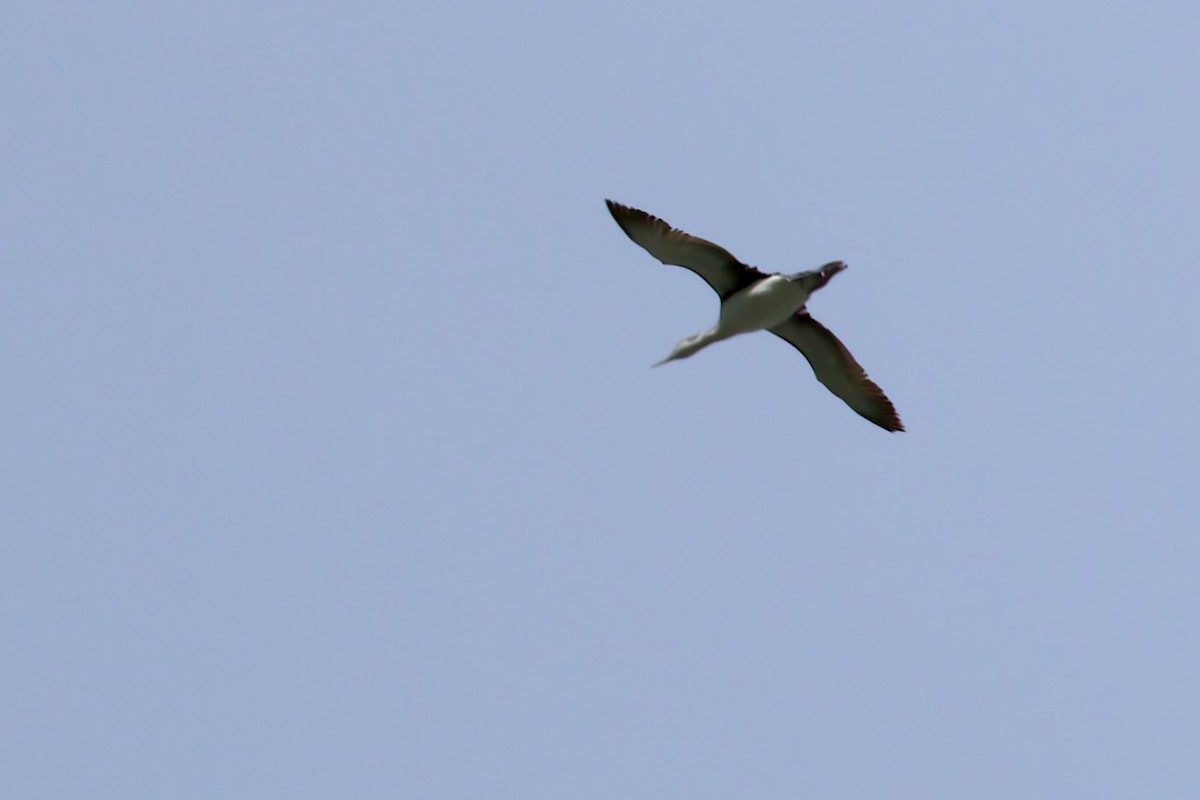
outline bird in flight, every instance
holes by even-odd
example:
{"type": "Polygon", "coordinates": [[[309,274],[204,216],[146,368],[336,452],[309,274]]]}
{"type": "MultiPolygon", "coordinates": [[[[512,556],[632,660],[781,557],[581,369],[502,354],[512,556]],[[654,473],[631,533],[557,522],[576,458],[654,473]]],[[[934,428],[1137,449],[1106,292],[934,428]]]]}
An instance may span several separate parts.
{"type": "Polygon", "coordinates": [[[777,273],[768,275],[744,263],[718,245],[673,228],[664,221],[638,209],[606,200],[610,213],[629,238],[664,264],[683,266],[703,278],[718,295],[721,302],[719,320],[711,329],[681,340],[667,357],[653,366],[689,357],[712,343],[740,334],[766,329],[790,343],[808,360],[818,380],[862,417],[890,432],[905,431],[892,403],[870,378],[839,339],[808,313],[806,304],[811,294],[826,285],[837,274],[848,267],[843,261],[833,261],[817,269],[788,275],[777,273]]]}

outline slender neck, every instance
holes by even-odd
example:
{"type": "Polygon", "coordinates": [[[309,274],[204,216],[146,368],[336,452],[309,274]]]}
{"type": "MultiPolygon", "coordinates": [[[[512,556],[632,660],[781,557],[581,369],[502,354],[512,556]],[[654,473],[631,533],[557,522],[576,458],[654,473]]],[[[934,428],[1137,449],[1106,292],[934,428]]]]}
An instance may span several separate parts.
{"type": "Polygon", "coordinates": [[[676,358],[686,358],[714,343],[729,337],[729,334],[721,331],[719,325],[708,330],[690,337],[682,341],[677,349],[676,358]]]}
{"type": "Polygon", "coordinates": [[[673,351],[664,360],[652,365],[656,367],[669,362],[690,357],[700,350],[715,342],[729,337],[729,333],[720,332],[719,325],[704,332],[686,338],[678,343],[673,351]]]}

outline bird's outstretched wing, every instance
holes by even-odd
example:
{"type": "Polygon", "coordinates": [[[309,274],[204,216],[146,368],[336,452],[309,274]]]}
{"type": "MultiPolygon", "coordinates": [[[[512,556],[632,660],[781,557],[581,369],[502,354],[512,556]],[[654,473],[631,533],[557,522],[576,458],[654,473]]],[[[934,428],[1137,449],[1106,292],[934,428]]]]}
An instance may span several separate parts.
{"type": "Polygon", "coordinates": [[[767,276],[758,270],[741,262],[725,249],[716,244],[671,227],[668,223],[641,210],[606,200],[610,213],[629,238],[663,263],[685,267],[702,277],[717,293],[722,301],[739,290],[767,276]]]}
{"type": "Polygon", "coordinates": [[[896,410],[879,386],[873,382],[839,339],[803,309],[786,321],[768,330],[790,343],[804,355],[812,367],[818,380],[860,415],[886,430],[893,432],[905,430],[896,410]]]}

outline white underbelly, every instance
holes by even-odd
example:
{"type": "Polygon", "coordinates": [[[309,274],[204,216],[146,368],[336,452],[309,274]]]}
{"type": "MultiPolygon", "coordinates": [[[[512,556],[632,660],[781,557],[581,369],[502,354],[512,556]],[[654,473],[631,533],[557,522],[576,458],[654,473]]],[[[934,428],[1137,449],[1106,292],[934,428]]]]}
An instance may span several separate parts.
{"type": "Polygon", "coordinates": [[[804,305],[809,296],[800,281],[792,282],[782,275],[774,275],[729,297],[722,306],[718,326],[722,333],[733,335],[768,328],[785,321],[804,305]]]}

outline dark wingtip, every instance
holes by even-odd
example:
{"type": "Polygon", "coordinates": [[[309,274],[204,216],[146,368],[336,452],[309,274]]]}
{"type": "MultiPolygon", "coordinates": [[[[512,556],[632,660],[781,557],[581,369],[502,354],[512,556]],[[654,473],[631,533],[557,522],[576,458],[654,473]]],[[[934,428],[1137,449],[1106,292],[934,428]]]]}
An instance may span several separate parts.
{"type": "Polygon", "coordinates": [[[890,433],[905,432],[905,427],[892,403],[878,386],[864,374],[863,377],[866,385],[874,396],[875,406],[872,413],[862,414],[869,420],[890,433]]]}
{"type": "Polygon", "coordinates": [[[605,200],[606,206],[614,220],[620,222],[622,216],[627,216],[634,210],[630,207],[607,198],[605,200]]]}

